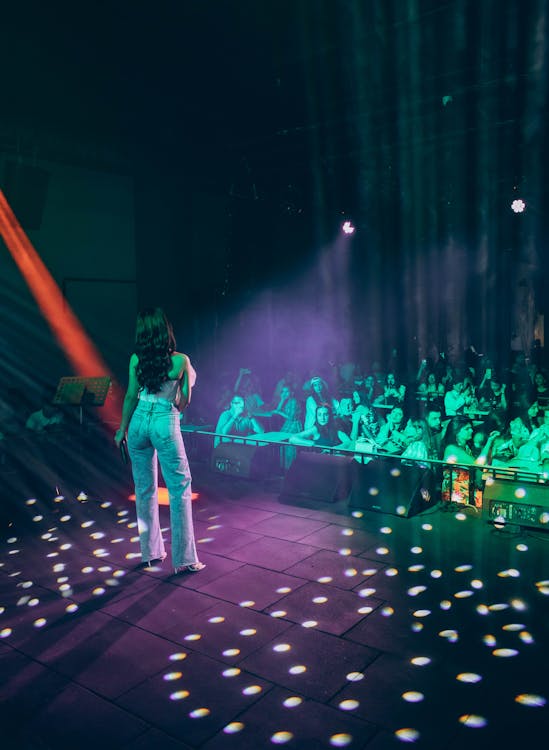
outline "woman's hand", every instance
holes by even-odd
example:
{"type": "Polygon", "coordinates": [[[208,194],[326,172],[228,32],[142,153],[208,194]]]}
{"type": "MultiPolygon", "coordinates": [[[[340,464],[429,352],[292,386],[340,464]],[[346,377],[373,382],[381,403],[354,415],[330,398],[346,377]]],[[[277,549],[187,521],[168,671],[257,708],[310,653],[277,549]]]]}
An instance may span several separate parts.
{"type": "Polygon", "coordinates": [[[115,443],[119,448],[122,441],[125,437],[125,433],[126,431],[121,428],[119,428],[116,433],[114,439],[115,443]]]}

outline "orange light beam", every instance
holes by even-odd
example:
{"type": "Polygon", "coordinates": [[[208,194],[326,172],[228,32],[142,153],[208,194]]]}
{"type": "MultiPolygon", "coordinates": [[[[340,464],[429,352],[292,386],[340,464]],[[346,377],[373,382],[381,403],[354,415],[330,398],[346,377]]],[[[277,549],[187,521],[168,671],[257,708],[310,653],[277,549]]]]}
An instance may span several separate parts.
{"type": "Polygon", "coordinates": [[[112,384],[110,394],[102,410],[102,417],[105,422],[116,424],[120,417],[123,394],[108,368],[66,300],[49,271],[39,256],[14,214],[3,192],[0,189],[0,233],[53,333],[65,353],[77,376],[83,377],[110,376],[112,384]]]}

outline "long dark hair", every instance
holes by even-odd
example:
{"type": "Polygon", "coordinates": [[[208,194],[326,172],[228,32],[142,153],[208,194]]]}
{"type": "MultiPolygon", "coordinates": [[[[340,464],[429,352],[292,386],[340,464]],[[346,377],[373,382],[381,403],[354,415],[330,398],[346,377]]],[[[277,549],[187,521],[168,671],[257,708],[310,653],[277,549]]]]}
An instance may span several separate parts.
{"type": "Polygon", "coordinates": [[[135,351],[138,358],[137,371],[137,378],[140,386],[145,387],[153,394],[160,390],[162,383],[168,379],[168,373],[172,367],[171,354],[175,351],[176,343],[172,327],[165,314],[161,308],[146,308],[138,314],[136,326],[135,351]]]}
{"type": "Polygon", "coordinates": [[[472,425],[472,420],[463,415],[458,415],[453,417],[447,427],[443,442],[445,448],[449,445],[457,445],[457,436],[462,428],[468,425],[472,425]]]}
{"type": "Polygon", "coordinates": [[[330,405],[325,402],[318,404],[315,415],[315,422],[319,435],[318,444],[330,447],[338,444],[340,441],[338,435],[337,427],[334,421],[332,411],[330,405]],[[317,415],[320,408],[324,408],[328,410],[328,423],[325,425],[318,424],[317,415]]]}

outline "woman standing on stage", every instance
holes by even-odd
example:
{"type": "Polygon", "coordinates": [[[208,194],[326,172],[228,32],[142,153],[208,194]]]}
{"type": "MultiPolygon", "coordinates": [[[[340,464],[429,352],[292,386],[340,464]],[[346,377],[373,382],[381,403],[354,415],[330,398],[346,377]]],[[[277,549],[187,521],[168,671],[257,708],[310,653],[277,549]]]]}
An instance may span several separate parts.
{"type": "Polygon", "coordinates": [[[138,314],[136,328],[135,351],[130,358],[128,388],[124,400],[121,423],[114,438],[119,447],[128,432],[128,450],[131,462],[136,494],[136,506],[142,561],[148,563],[165,560],[166,554],[160,526],[157,495],[158,485],[158,459],[169,495],[172,556],[172,561],[175,573],[200,571],[206,566],[198,560],[194,536],[191,502],[191,476],[180,429],[179,410],[189,404],[196,374],[187,355],[175,351],[176,343],[171,325],[161,308],[149,308],[138,314]]]}

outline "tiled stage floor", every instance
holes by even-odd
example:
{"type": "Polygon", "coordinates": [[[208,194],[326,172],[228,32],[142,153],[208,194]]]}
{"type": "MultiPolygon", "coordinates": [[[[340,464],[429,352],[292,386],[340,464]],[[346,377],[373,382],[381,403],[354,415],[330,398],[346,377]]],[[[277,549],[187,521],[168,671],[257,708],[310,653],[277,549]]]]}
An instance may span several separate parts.
{"type": "MultiPolygon", "coordinates": [[[[69,494],[58,502],[42,497],[29,505],[27,498],[3,507],[0,546],[0,734],[3,748],[34,749],[81,748],[244,750],[279,746],[304,749],[343,747],[377,750],[405,745],[441,750],[543,747],[549,728],[549,531],[498,531],[479,517],[435,508],[409,518],[350,509],[345,502],[282,501],[274,486],[212,474],[203,465],[195,468],[195,534],[205,571],[172,577],[168,561],[154,569],[140,569],[133,504],[120,493],[103,494],[97,486],[84,503],[69,494]]],[[[167,508],[162,508],[168,542],[167,508]]]]}

